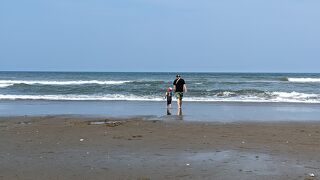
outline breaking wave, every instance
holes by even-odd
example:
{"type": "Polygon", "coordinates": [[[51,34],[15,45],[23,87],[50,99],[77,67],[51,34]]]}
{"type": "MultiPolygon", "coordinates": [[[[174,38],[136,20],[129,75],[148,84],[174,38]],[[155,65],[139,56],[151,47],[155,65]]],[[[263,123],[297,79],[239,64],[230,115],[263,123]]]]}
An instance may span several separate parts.
{"type": "Polygon", "coordinates": [[[320,83],[320,78],[287,78],[286,77],[287,81],[291,82],[302,83],[320,83]]]}
{"type": "Polygon", "coordinates": [[[14,84],[7,83],[3,83],[1,84],[0,82],[0,88],[3,88],[8,87],[13,85],[14,84]]]}
{"type": "Polygon", "coordinates": [[[19,80],[0,80],[0,87],[6,87],[18,84],[37,85],[35,84],[44,85],[79,85],[90,84],[109,85],[115,85],[127,83],[132,81],[106,81],[92,80],[88,80],[70,81],[37,81],[19,80]]]}
{"type": "MultiPolygon", "coordinates": [[[[320,94],[311,94],[295,92],[266,92],[255,94],[238,94],[234,92],[230,92],[226,91],[212,96],[194,97],[189,96],[189,98],[187,93],[184,101],[199,102],[277,102],[300,103],[320,103],[320,94]]],[[[159,96],[149,96],[127,95],[118,94],[96,95],[78,95],[74,94],[66,95],[16,95],[0,94],[0,100],[37,100],[70,101],[165,101],[163,97],[159,96]]]]}

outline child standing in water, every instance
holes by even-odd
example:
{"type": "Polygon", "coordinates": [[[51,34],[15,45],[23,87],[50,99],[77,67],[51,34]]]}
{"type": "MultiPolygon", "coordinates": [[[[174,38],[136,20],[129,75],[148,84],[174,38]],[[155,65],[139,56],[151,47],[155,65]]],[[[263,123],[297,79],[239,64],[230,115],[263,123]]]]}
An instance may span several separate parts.
{"type": "Polygon", "coordinates": [[[172,98],[173,93],[172,90],[174,90],[170,87],[169,87],[166,92],[166,96],[165,97],[167,100],[167,108],[171,108],[172,98]]]}

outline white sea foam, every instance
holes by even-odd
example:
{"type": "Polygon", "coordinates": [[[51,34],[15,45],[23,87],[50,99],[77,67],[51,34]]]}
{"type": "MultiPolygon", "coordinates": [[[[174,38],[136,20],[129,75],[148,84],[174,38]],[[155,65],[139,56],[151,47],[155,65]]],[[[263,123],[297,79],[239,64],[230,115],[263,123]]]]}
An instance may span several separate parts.
{"type": "Polygon", "coordinates": [[[14,84],[6,83],[2,83],[4,84],[0,83],[0,88],[3,88],[8,87],[13,85],[14,84]]]}
{"type": "Polygon", "coordinates": [[[83,81],[85,80],[73,81],[41,81],[17,80],[0,80],[0,87],[3,86],[5,87],[16,84],[25,84],[32,85],[36,84],[47,85],[74,85],[91,84],[110,85],[114,85],[127,83],[131,81],[107,81],[91,80],[83,81]]]}
{"type": "Polygon", "coordinates": [[[117,94],[111,95],[105,95],[101,96],[97,95],[8,95],[0,94],[0,100],[54,100],[59,101],[57,100],[84,101],[111,101],[115,100],[120,101],[160,101],[164,98],[150,97],[147,96],[141,97],[133,95],[121,95],[117,94]]]}
{"type": "Polygon", "coordinates": [[[282,98],[290,98],[305,99],[316,98],[320,96],[317,94],[309,94],[296,92],[292,91],[294,92],[273,92],[270,94],[275,95],[282,98]]]}
{"type": "Polygon", "coordinates": [[[281,102],[298,102],[315,103],[319,103],[320,101],[320,95],[316,94],[310,94],[295,92],[289,92],[291,93],[285,92],[271,92],[273,93],[269,93],[274,97],[272,98],[274,101],[281,102]]]}
{"type": "MultiPolygon", "coordinates": [[[[267,96],[246,95],[232,96],[227,95],[228,93],[225,94],[225,96],[197,97],[190,97],[186,96],[183,101],[200,102],[276,102],[299,103],[320,103],[320,94],[310,94],[294,92],[271,92],[267,94],[266,92],[267,96]]],[[[0,94],[0,100],[52,100],[57,101],[61,100],[72,101],[166,101],[162,97],[154,96],[147,96],[125,95],[118,94],[100,95],[74,95],[76,94],[68,95],[10,95],[0,94]]]]}
{"type": "Polygon", "coordinates": [[[295,103],[320,103],[320,94],[313,94],[294,92],[271,92],[259,93],[248,95],[237,95],[234,93],[226,91],[227,92],[220,93],[218,96],[214,97],[202,97],[190,98],[185,98],[185,100],[195,101],[222,102],[276,102],[295,103]]]}
{"type": "Polygon", "coordinates": [[[288,78],[288,81],[291,82],[306,83],[320,83],[320,78],[288,78]]]}

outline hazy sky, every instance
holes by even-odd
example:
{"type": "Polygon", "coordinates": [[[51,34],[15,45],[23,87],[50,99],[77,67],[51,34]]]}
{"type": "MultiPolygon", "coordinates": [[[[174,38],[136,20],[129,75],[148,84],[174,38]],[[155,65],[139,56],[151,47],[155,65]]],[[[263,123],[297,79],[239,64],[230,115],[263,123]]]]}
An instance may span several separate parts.
{"type": "Polygon", "coordinates": [[[314,0],[27,0],[0,0],[0,70],[100,71],[167,71],[252,72],[320,72],[320,0],[314,0]]]}

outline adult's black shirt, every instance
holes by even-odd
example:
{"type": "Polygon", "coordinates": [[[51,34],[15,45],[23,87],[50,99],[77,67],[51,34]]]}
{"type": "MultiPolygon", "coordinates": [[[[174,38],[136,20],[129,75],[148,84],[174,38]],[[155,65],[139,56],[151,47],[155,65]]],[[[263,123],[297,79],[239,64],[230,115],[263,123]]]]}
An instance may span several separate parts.
{"type": "Polygon", "coordinates": [[[185,83],[184,79],[180,78],[181,79],[175,79],[173,83],[173,85],[177,86],[176,87],[176,92],[183,92],[183,88],[185,83]]]}

